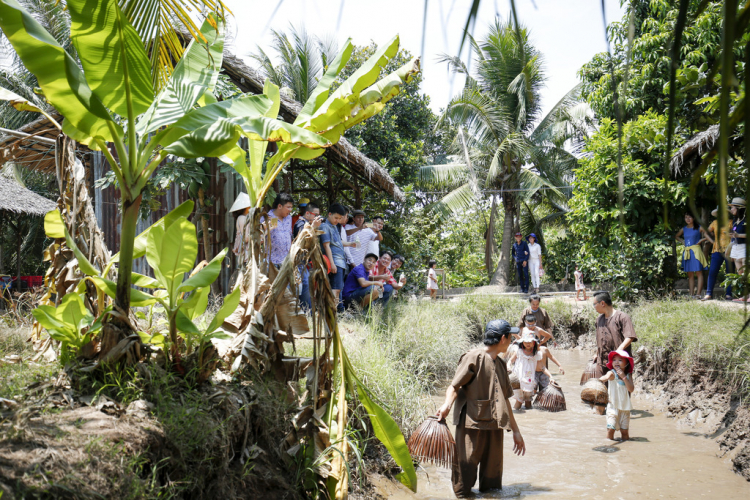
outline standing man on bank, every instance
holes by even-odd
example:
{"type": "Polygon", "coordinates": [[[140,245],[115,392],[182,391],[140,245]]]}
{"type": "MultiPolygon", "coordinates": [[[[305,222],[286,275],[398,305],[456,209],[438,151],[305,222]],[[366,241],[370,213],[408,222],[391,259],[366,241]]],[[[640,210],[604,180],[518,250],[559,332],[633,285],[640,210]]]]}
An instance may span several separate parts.
{"type": "Polygon", "coordinates": [[[519,285],[523,294],[528,293],[529,272],[528,263],[530,256],[530,251],[527,243],[523,241],[521,232],[517,232],[515,235],[515,242],[512,248],[512,254],[516,267],[516,271],[518,278],[519,285]]]}
{"type": "Polygon", "coordinates": [[[505,362],[499,354],[506,352],[512,341],[512,334],[520,331],[504,320],[492,320],[487,325],[484,335],[484,346],[467,352],[460,358],[458,367],[451,384],[446,391],[446,400],[436,414],[441,421],[448,415],[454,402],[458,401],[453,414],[453,421],[456,426],[456,454],[452,472],[453,492],[460,498],[472,496],[471,490],[477,478],[477,468],[479,468],[479,488],[480,492],[502,488],[503,456],[503,432],[512,430],[514,443],[513,452],[519,455],[525,455],[525,444],[517,425],[508,399],[513,394],[505,362]]]}
{"type": "Polygon", "coordinates": [[[631,344],[637,340],[631,318],[625,313],[613,308],[612,301],[609,293],[605,291],[595,293],[593,300],[593,305],[596,311],[600,314],[596,322],[596,338],[597,350],[593,360],[596,364],[596,377],[600,378],[609,371],[607,367],[609,352],[617,350],[625,350],[632,358],[632,351],[631,344]]]}

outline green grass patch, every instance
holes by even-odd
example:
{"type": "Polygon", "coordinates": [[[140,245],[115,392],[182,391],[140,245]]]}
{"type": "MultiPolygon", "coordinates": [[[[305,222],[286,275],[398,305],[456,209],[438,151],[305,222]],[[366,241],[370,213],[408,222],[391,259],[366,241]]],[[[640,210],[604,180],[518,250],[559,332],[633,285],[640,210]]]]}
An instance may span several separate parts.
{"type": "Polygon", "coordinates": [[[25,396],[25,388],[34,383],[46,381],[55,376],[59,370],[59,366],[55,363],[48,363],[42,360],[38,362],[29,361],[35,354],[30,343],[26,341],[30,332],[30,328],[10,328],[0,327],[0,357],[15,355],[21,356],[21,363],[8,363],[0,362],[0,397],[11,399],[25,396]]]}
{"type": "Polygon", "coordinates": [[[642,302],[631,307],[630,312],[639,340],[637,346],[644,345],[653,349],[667,349],[671,351],[670,358],[682,360],[688,364],[699,362],[707,364],[716,369],[744,396],[750,396],[750,330],[741,332],[745,319],[745,310],[713,302],[697,304],[694,300],[661,300],[651,302],[642,302]]]}

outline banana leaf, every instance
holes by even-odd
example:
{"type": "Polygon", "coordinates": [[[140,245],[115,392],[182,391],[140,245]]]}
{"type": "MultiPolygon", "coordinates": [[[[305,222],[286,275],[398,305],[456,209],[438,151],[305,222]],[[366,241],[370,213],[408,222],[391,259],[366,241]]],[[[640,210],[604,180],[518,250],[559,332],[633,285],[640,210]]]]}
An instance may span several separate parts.
{"type": "Polygon", "coordinates": [[[127,117],[132,113],[132,118],[144,112],[150,105],[154,98],[151,78],[150,63],[140,38],[120,9],[116,0],[70,0],[66,2],[71,19],[71,39],[75,47],[85,72],[86,79],[94,93],[105,106],[121,116],[127,117]],[[130,109],[127,101],[130,97],[130,109]]]}
{"type": "Polygon", "coordinates": [[[46,98],[66,119],[78,133],[71,137],[84,144],[91,144],[95,138],[112,143],[113,137],[110,127],[122,136],[121,126],[115,122],[109,112],[92,90],[83,73],[75,61],[29,12],[23,9],[16,0],[0,0],[0,28],[8,39],[28,70],[35,75],[46,98]]]}

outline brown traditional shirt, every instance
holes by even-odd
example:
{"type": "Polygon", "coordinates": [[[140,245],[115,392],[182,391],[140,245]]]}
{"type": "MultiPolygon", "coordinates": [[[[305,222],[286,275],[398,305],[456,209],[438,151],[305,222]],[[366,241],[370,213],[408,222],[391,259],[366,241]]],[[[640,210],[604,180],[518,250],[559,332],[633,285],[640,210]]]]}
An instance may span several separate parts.
{"type": "Polygon", "coordinates": [[[451,383],[458,394],[453,415],[453,425],[459,425],[461,414],[465,411],[465,428],[470,429],[487,430],[510,429],[510,422],[509,411],[506,401],[513,393],[507,371],[507,365],[500,355],[494,359],[485,351],[484,346],[464,353],[460,359],[456,373],[451,383]]]}
{"type": "MultiPolygon", "coordinates": [[[[618,348],[626,338],[631,338],[633,343],[637,341],[637,337],[630,317],[625,313],[616,309],[608,319],[603,313],[597,318],[596,325],[597,363],[601,365],[607,365],[609,352],[618,348]]],[[[631,348],[630,346],[625,350],[632,356],[631,348]]]]}
{"type": "Polygon", "coordinates": [[[553,323],[549,315],[544,309],[540,307],[536,312],[532,310],[531,306],[527,306],[523,311],[520,319],[518,323],[518,328],[523,328],[525,325],[525,319],[528,314],[533,314],[536,318],[536,326],[552,334],[553,323]]]}

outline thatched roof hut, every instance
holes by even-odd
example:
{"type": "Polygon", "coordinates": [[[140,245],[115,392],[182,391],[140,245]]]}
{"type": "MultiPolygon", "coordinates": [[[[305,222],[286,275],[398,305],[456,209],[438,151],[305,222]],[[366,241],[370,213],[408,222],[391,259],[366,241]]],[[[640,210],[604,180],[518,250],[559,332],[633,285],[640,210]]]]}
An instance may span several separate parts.
{"type": "Polygon", "coordinates": [[[682,146],[671,159],[670,166],[674,173],[679,173],[683,165],[689,162],[696,156],[700,156],[713,148],[717,143],[719,136],[719,124],[711,126],[707,129],[696,134],[687,141],[682,146]]]}
{"type": "Polygon", "coordinates": [[[20,185],[15,179],[6,176],[0,175],[0,211],[4,211],[11,212],[15,214],[23,214],[35,216],[43,216],[48,212],[56,208],[56,204],[52,201],[37,194],[20,185]]]}

